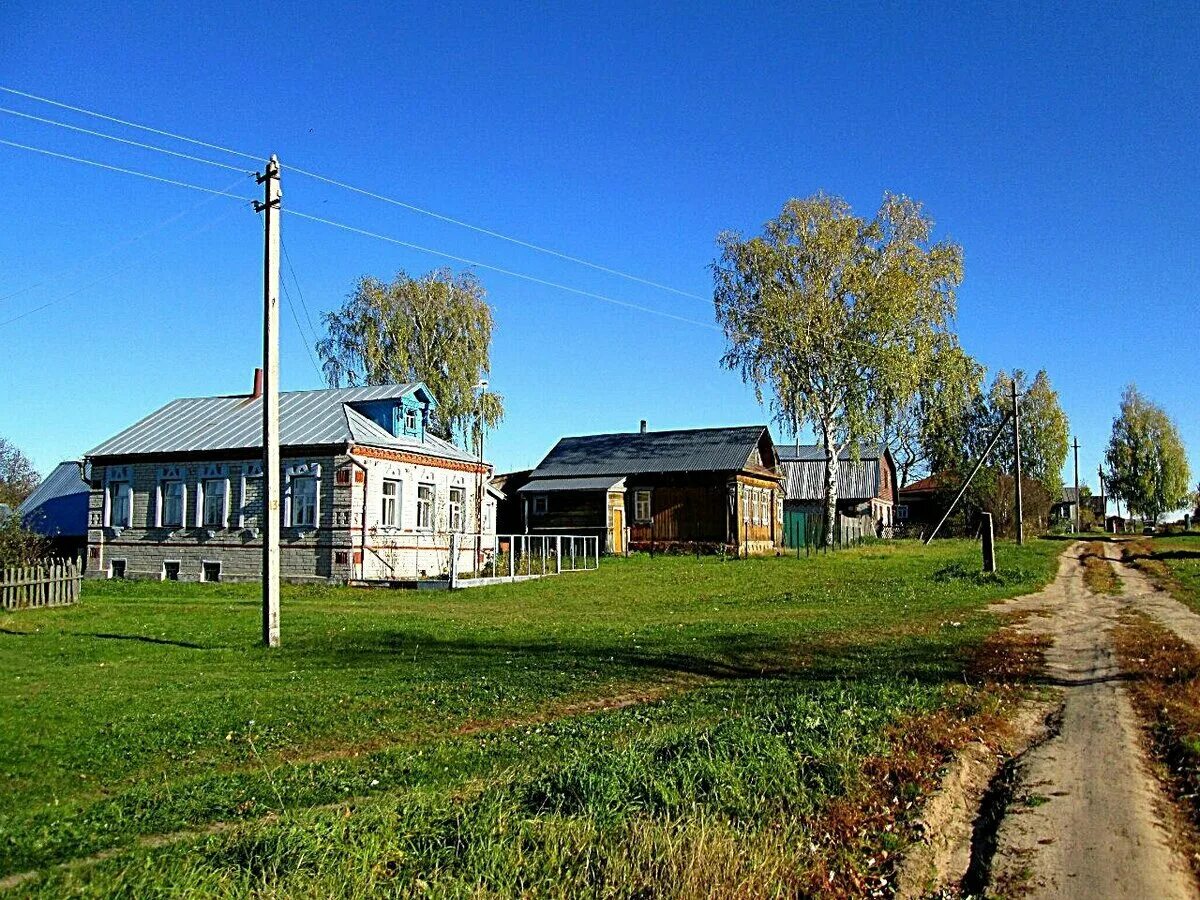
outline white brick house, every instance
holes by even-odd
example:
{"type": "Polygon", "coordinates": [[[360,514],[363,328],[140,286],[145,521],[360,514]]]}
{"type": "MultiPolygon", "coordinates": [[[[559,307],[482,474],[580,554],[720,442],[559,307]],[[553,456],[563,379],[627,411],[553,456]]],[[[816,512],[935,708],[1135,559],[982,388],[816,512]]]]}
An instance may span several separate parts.
{"type": "MultiPolygon", "coordinates": [[[[495,497],[489,488],[491,468],[425,428],[436,401],[423,383],[283,393],[280,397],[281,461],[281,573],[285,579],[301,581],[376,581],[413,582],[446,574],[451,533],[484,535],[483,546],[491,547],[495,524],[495,497]]],[[[261,451],[262,399],[257,390],[252,394],[175,400],[90,451],[85,459],[90,486],[87,569],[89,576],[192,580],[258,580],[261,570],[262,474],[261,451]]],[[[464,536],[459,566],[470,567],[474,541],[464,536]]]]}

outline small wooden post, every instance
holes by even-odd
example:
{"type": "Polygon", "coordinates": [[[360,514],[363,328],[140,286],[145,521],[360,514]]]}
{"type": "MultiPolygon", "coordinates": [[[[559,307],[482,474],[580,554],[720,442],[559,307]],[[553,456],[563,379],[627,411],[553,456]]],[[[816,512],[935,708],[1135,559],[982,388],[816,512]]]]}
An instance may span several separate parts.
{"type": "Polygon", "coordinates": [[[982,542],[983,572],[988,573],[995,572],[996,568],[992,513],[982,512],[981,532],[982,542]]]}

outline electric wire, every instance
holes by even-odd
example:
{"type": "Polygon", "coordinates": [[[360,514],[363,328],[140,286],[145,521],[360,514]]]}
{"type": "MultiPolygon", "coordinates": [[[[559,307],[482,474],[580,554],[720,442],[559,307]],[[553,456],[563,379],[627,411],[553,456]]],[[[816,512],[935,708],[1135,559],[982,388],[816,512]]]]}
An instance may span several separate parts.
{"type": "MultiPolygon", "coordinates": [[[[532,242],[404,201],[308,170],[290,165],[282,165],[285,170],[432,218],[576,264],[675,294],[708,303],[707,298],[695,293],[683,290],[532,242]]],[[[0,91],[158,135],[258,162],[266,158],[216,144],[51,99],[5,86],[0,85],[0,91]]],[[[143,148],[173,153],[162,148],[141,144],[143,148]]],[[[101,137],[112,137],[97,133],[101,137]]]]}
{"type": "Polygon", "coordinates": [[[50,119],[33,115],[4,107],[0,107],[0,112],[10,115],[124,144],[169,155],[186,160],[200,163],[232,171],[243,172],[253,177],[254,172],[235,166],[128,139],[50,119]]]}
{"type": "MultiPolygon", "coordinates": [[[[165,251],[162,249],[148,257],[141,256],[120,267],[109,272],[71,291],[7,319],[0,321],[0,327],[4,327],[60,304],[82,293],[99,284],[134,268],[150,259],[160,255],[165,251]]],[[[215,227],[231,214],[231,209],[226,209],[218,216],[204,225],[185,234],[176,240],[188,240],[215,227]]],[[[163,222],[153,230],[158,230],[184,215],[206,206],[209,201],[205,201],[163,222]]]]}
{"type": "Polygon", "coordinates": [[[250,204],[256,202],[254,198],[249,198],[223,190],[218,190],[135,170],[41,148],[0,138],[0,144],[48,156],[67,160],[111,171],[135,176],[162,183],[216,195],[225,196],[250,204]]]}

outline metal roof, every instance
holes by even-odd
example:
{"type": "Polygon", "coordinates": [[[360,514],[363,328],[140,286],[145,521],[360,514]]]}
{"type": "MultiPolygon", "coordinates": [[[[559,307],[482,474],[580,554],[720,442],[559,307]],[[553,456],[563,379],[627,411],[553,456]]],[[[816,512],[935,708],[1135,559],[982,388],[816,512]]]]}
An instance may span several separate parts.
{"type": "MultiPolygon", "coordinates": [[[[176,399],[88,452],[87,457],[116,456],[252,449],[262,448],[262,398],[246,395],[176,399]]],[[[358,443],[373,446],[417,451],[461,459],[472,458],[449,442],[429,435],[424,441],[396,436],[353,408],[352,404],[383,400],[396,400],[420,390],[432,403],[432,395],[420,382],[280,393],[280,441],[282,446],[310,446],[358,443]]]]}
{"type": "MultiPolygon", "coordinates": [[[[786,461],[824,461],[826,457],[826,451],[823,445],[800,445],[780,443],[776,445],[777,455],[781,462],[786,461]]],[[[877,459],[883,456],[887,448],[881,443],[859,443],[859,459],[877,459]]],[[[851,460],[851,449],[848,444],[841,452],[839,456],[840,460],[851,460]]]]}
{"type": "Polygon", "coordinates": [[[767,429],[760,425],[739,427],[606,434],[562,438],[532,473],[535,478],[609,475],[616,476],[649,473],[698,471],[739,471],[748,467],[750,458],[767,429]]]}
{"type": "MultiPolygon", "coordinates": [[[[818,445],[777,446],[786,499],[798,501],[822,501],[824,497],[826,472],[826,456],[824,448],[818,445]]],[[[838,500],[864,500],[878,496],[880,483],[879,462],[887,448],[877,444],[860,445],[860,458],[858,462],[852,460],[849,447],[840,454],[838,469],[838,500]]]]}
{"type": "Polygon", "coordinates": [[[533,479],[518,489],[518,493],[530,492],[537,493],[564,491],[598,491],[625,490],[624,477],[616,478],[610,475],[606,476],[570,478],[537,478],[533,479]]]}
{"type": "Polygon", "coordinates": [[[17,508],[25,527],[44,535],[82,536],[87,534],[87,518],[90,487],[83,479],[81,464],[72,460],[59,464],[17,508]]]}

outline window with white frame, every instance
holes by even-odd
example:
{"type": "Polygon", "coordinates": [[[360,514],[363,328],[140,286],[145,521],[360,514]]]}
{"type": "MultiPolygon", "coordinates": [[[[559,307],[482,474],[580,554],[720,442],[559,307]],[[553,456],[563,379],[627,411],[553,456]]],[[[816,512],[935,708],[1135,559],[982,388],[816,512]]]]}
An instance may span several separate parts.
{"type": "Polygon", "coordinates": [[[643,523],[652,521],[651,495],[651,491],[647,489],[635,491],[634,500],[634,520],[643,523]]]}
{"type": "Polygon", "coordinates": [[[132,492],[130,483],[123,481],[114,481],[109,484],[109,526],[114,527],[129,527],[131,523],[132,492]]]}
{"type": "Polygon", "coordinates": [[[418,431],[418,411],[413,408],[406,408],[404,414],[404,426],[406,431],[413,432],[418,431]]]}
{"type": "Polygon", "coordinates": [[[400,525],[400,503],[402,490],[401,481],[392,479],[385,479],[382,484],[382,492],[380,524],[386,527],[396,527],[400,525]]]}
{"type": "Polygon", "coordinates": [[[159,526],[166,528],[179,528],[183,526],[185,513],[185,500],[186,492],[185,483],[181,480],[168,480],[160,483],[160,492],[161,504],[159,526]]]}
{"type": "Polygon", "coordinates": [[[202,483],[203,513],[202,525],[206,527],[215,528],[224,528],[226,524],[227,492],[227,481],[223,479],[205,479],[202,483]]]}
{"type": "Polygon", "coordinates": [[[291,491],[290,506],[291,517],[290,525],[294,527],[316,527],[317,495],[317,478],[312,475],[295,475],[291,478],[290,487],[291,491]]]}
{"type": "Polygon", "coordinates": [[[433,529],[433,519],[435,488],[433,484],[423,483],[418,485],[417,494],[417,528],[424,529],[433,529]]]}
{"type": "Polygon", "coordinates": [[[463,530],[463,519],[464,489],[461,487],[451,487],[449,491],[448,510],[450,531],[458,532],[463,530]]]}

